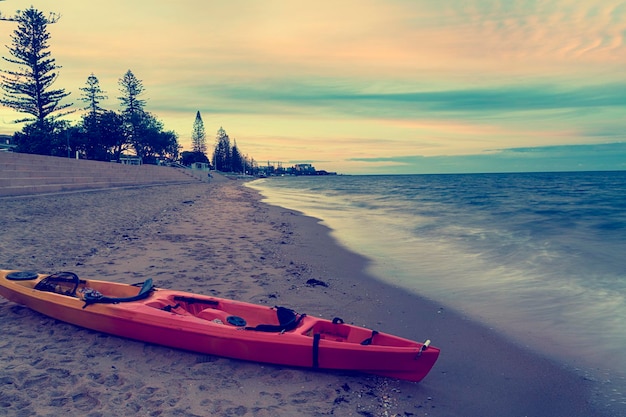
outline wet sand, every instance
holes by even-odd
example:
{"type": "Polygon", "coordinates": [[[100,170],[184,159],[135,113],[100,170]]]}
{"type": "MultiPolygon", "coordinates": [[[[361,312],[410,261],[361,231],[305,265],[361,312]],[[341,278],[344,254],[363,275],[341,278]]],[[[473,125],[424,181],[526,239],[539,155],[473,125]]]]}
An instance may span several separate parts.
{"type": "Polygon", "coordinates": [[[354,373],[307,370],[247,362],[187,352],[106,335],[59,322],[0,298],[0,354],[4,363],[0,374],[0,415],[163,416],[493,416],[538,416],[563,417],[615,415],[591,390],[592,383],[508,340],[446,307],[379,282],[365,273],[367,260],[340,247],[318,221],[290,210],[263,204],[256,191],[243,186],[241,182],[218,176],[209,184],[141,188],[0,199],[1,215],[0,268],[43,272],[72,271],[83,277],[133,283],[152,277],[158,286],[270,305],[283,305],[308,314],[330,318],[338,316],[348,322],[418,340],[430,339],[443,353],[430,374],[420,384],[354,373]],[[307,285],[312,278],[326,285],[307,285]]]}

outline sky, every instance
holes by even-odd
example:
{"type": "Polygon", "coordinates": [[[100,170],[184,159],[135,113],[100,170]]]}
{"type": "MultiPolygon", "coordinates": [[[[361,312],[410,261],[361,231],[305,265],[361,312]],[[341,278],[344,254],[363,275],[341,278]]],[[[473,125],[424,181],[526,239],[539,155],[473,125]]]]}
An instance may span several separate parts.
{"type": "MultiPolygon", "coordinates": [[[[61,68],[54,86],[72,93],[66,100],[77,110],[69,119],[79,121],[83,106],[80,89],[92,72],[109,98],[102,104],[109,110],[119,110],[119,80],[129,68],[145,86],[146,109],[178,134],[183,150],[191,150],[191,133],[197,110],[203,117],[209,150],[213,148],[217,131],[222,126],[242,151],[261,165],[311,163],[318,169],[348,174],[393,174],[599,170],[626,170],[626,0],[315,0],[236,0],[228,1],[200,0],[63,0],[7,0],[0,3],[0,10],[6,16],[33,6],[40,11],[60,13],[60,21],[49,26],[51,54],[61,68]]],[[[0,134],[10,134],[23,127],[12,122],[22,116],[11,109],[0,106],[0,134]]],[[[0,22],[0,42],[8,46],[16,23],[0,22]]],[[[10,69],[9,63],[0,62],[1,69],[10,69]]],[[[3,58],[11,55],[2,47],[3,58]]]]}

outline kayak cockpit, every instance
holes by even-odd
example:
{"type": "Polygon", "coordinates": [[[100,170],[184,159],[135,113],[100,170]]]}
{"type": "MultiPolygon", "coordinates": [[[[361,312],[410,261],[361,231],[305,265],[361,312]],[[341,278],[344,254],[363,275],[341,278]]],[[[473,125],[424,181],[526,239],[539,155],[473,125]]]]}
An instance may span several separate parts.
{"type": "Polygon", "coordinates": [[[82,290],[80,298],[85,301],[84,308],[92,304],[102,303],[113,304],[124,302],[130,302],[142,300],[148,298],[154,289],[154,286],[151,278],[149,278],[143,282],[141,288],[137,294],[120,297],[116,297],[106,296],[97,291],[97,290],[85,287],[82,290]]]}
{"type": "Polygon", "coordinates": [[[7,275],[7,279],[15,282],[24,287],[43,292],[47,292],[70,297],[78,298],[86,302],[83,308],[91,304],[102,303],[107,303],[111,304],[115,303],[136,301],[144,299],[150,296],[154,288],[151,277],[142,283],[134,285],[129,285],[109,283],[101,281],[92,281],[81,279],[75,273],[69,272],[60,272],[43,277],[37,275],[33,277],[18,272],[13,276],[7,275]]]}
{"type": "Polygon", "coordinates": [[[77,293],[79,286],[87,284],[85,280],[81,280],[76,274],[69,272],[60,272],[45,277],[37,282],[33,287],[35,290],[48,292],[75,297],[77,293]]]}
{"type": "Polygon", "coordinates": [[[208,321],[220,324],[226,324],[241,328],[263,332],[283,332],[292,330],[298,327],[305,316],[285,307],[269,307],[222,299],[213,299],[209,297],[191,297],[173,293],[161,292],[158,298],[146,302],[146,306],[183,316],[191,316],[208,321]]]}
{"type": "Polygon", "coordinates": [[[342,320],[337,318],[332,321],[322,320],[317,320],[310,326],[305,328],[303,332],[305,336],[313,337],[317,335],[322,340],[326,340],[336,342],[344,342],[353,344],[380,346],[407,347],[415,347],[419,344],[410,340],[362,327],[344,324],[342,320]]]}

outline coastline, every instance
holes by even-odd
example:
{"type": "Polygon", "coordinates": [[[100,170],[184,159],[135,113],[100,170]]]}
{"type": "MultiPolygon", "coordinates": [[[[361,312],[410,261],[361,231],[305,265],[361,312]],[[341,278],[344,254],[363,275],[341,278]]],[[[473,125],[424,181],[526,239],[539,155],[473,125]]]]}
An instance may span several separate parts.
{"type": "Polygon", "coordinates": [[[342,317],[356,324],[385,331],[415,340],[429,339],[443,351],[431,372],[419,385],[396,381],[394,403],[398,405],[397,414],[413,412],[420,401],[428,406],[415,415],[466,416],[594,416],[615,415],[616,410],[606,406],[612,403],[601,394],[592,392],[596,387],[591,379],[585,378],[534,351],[528,346],[521,346],[490,328],[434,301],[382,281],[366,272],[368,259],[340,245],[330,234],[331,230],[321,224],[319,219],[305,216],[294,210],[278,207],[284,216],[297,216],[293,226],[295,245],[283,249],[289,257],[308,265],[310,276],[328,282],[333,291],[324,291],[327,299],[315,301],[326,317],[333,316],[340,305],[342,317]]]}
{"type": "Polygon", "coordinates": [[[131,190],[119,190],[0,200],[4,215],[0,223],[7,234],[0,244],[0,267],[51,272],[68,269],[82,276],[132,283],[151,275],[159,286],[272,305],[284,305],[305,313],[331,318],[337,316],[348,322],[418,340],[430,339],[443,353],[430,374],[418,384],[359,374],[303,370],[199,355],[100,334],[52,320],[2,299],[0,313],[4,317],[0,329],[5,336],[0,352],[6,363],[3,379],[6,392],[0,414],[13,415],[18,411],[45,414],[89,412],[89,416],[122,414],[130,411],[138,415],[227,415],[260,416],[324,415],[537,416],[602,416],[593,406],[597,399],[590,393],[591,383],[554,363],[512,343],[487,328],[433,302],[385,284],[365,272],[368,260],[339,245],[319,221],[288,209],[262,203],[259,193],[236,181],[217,176],[211,184],[131,190]],[[326,285],[307,286],[308,279],[322,280],[326,285]]]}

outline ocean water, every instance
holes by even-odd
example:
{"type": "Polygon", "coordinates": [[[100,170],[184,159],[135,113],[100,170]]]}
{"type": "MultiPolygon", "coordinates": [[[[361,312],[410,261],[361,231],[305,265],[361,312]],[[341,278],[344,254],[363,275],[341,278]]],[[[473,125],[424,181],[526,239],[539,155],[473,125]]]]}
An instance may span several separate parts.
{"type": "Polygon", "coordinates": [[[597,378],[623,382],[626,375],[626,172],[608,172],[373,176],[279,177],[253,181],[248,185],[260,191],[268,203],[294,209],[322,220],[341,244],[373,260],[370,272],[381,279],[427,297],[487,324],[516,341],[582,372],[592,372],[597,378]]]}

